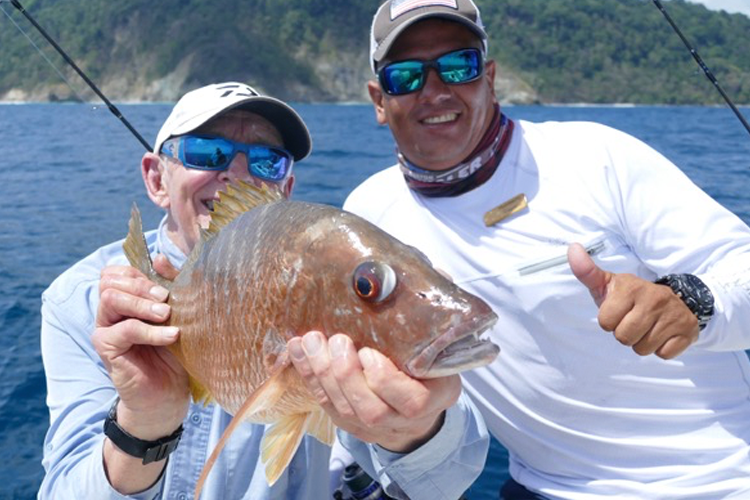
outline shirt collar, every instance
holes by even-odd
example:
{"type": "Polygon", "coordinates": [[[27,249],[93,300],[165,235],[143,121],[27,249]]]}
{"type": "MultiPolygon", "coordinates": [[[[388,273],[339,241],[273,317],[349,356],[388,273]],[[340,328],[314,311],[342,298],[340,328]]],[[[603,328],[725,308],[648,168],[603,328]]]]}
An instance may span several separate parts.
{"type": "Polygon", "coordinates": [[[187,257],[168,236],[167,229],[167,216],[165,215],[160,222],[157,233],[157,246],[158,252],[166,256],[172,265],[179,269],[183,266],[187,257]]]}

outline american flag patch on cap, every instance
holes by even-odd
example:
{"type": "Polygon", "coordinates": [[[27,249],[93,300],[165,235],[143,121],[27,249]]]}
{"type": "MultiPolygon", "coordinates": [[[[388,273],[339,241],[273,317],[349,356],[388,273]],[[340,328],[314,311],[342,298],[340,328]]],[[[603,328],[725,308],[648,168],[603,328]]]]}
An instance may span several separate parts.
{"type": "Polygon", "coordinates": [[[457,0],[392,0],[390,7],[390,19],[393,20],[405,13],[420,7],[437,6],[445,6],[458,10],[457,0]]]}

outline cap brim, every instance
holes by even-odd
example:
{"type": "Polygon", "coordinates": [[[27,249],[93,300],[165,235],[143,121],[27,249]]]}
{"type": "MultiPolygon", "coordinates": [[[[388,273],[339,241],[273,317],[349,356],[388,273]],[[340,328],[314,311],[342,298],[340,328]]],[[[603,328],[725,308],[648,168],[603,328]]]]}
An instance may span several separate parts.
{"type": "Polygon", "coordinates": [[[289,151],[298,163],[310,154],[312,146],[312,140],[308,129],[298,114],[290,106],[275,98],[264,96],[259,96],[237,104],[232,109],[241,109],[253,112],[265,118],[275,126],[282,136],[285,148],[289,151]]]}

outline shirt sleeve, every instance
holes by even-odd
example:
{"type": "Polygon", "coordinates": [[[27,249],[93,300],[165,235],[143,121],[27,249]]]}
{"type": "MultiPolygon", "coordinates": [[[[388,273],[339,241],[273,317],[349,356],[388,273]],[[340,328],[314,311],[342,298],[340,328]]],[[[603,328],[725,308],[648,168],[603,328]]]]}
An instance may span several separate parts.
{"type": "Polygon", "coordinates": [[[462,495],[480,475],[483,469],[489,447],[489,435],[481,416],[466,394],[462,393],[457,403],[447,410],[443,425],[438,433],[429,441],[416,450],[408,454],[392,453],[376,445],[365,443],[338,429],[338,437],[344,447],[349,450],[362,468],[379,481],[389,496],[404,500],[454,500],[462,495]]]}
{"type": "Polygon", "coordinates": [[[150,500],[160,497],[162,481],[158,482],[148,490],[134,496],[123,496],[111,487],[105,473],[103,463],[103,422],[117,394],[99,357],[92,345],[90,337],[94,330],[95,309],[98,302],[98,272],[95,277],[80,279],[71,290],[61,287],[45,292],[42,301],[41,345],[48,393],[47,402],[50,412],[50,426],[45,438],[42,464],[46,472],[38,494],[38,499],[89,498],[118,500],[123,499],[150,500]]]}
{"type": "Polygon", "coordinates": [[[696,275],[710,288],[715,299],[715,314],[692,347],[720,352],[750,349],[750,330],[746,325],[750,324],[750,228],[737,216],[717,202],[695,184],[677,167],[655,150],[634,138],[619,133],[612,147],[612,170],[609,177],[609,195],[615,202],[614,208],[627,242],[642,261],[657,276],[673,273],[687,273],[696,275]]]}

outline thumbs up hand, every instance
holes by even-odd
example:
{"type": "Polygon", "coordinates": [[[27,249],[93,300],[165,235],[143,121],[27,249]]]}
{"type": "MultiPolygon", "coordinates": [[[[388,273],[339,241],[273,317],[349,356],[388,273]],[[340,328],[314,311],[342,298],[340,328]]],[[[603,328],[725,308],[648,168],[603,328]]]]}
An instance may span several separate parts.
{"type": "Polygon", "coordinates": [[[581,244],[573,243],[568,250],[568,261],[574,275],[589,291],[594,301],[599,308],[598,322],[605,331],[611,331],[620,343],[631,347],[639,355],[655,354],[663,359],[670,359],[680,354],[698,338],[699,331],[697,318],[675,293],[669,287],[651,282],[630,274],[615,274],[599,268],[581,244]]]}

